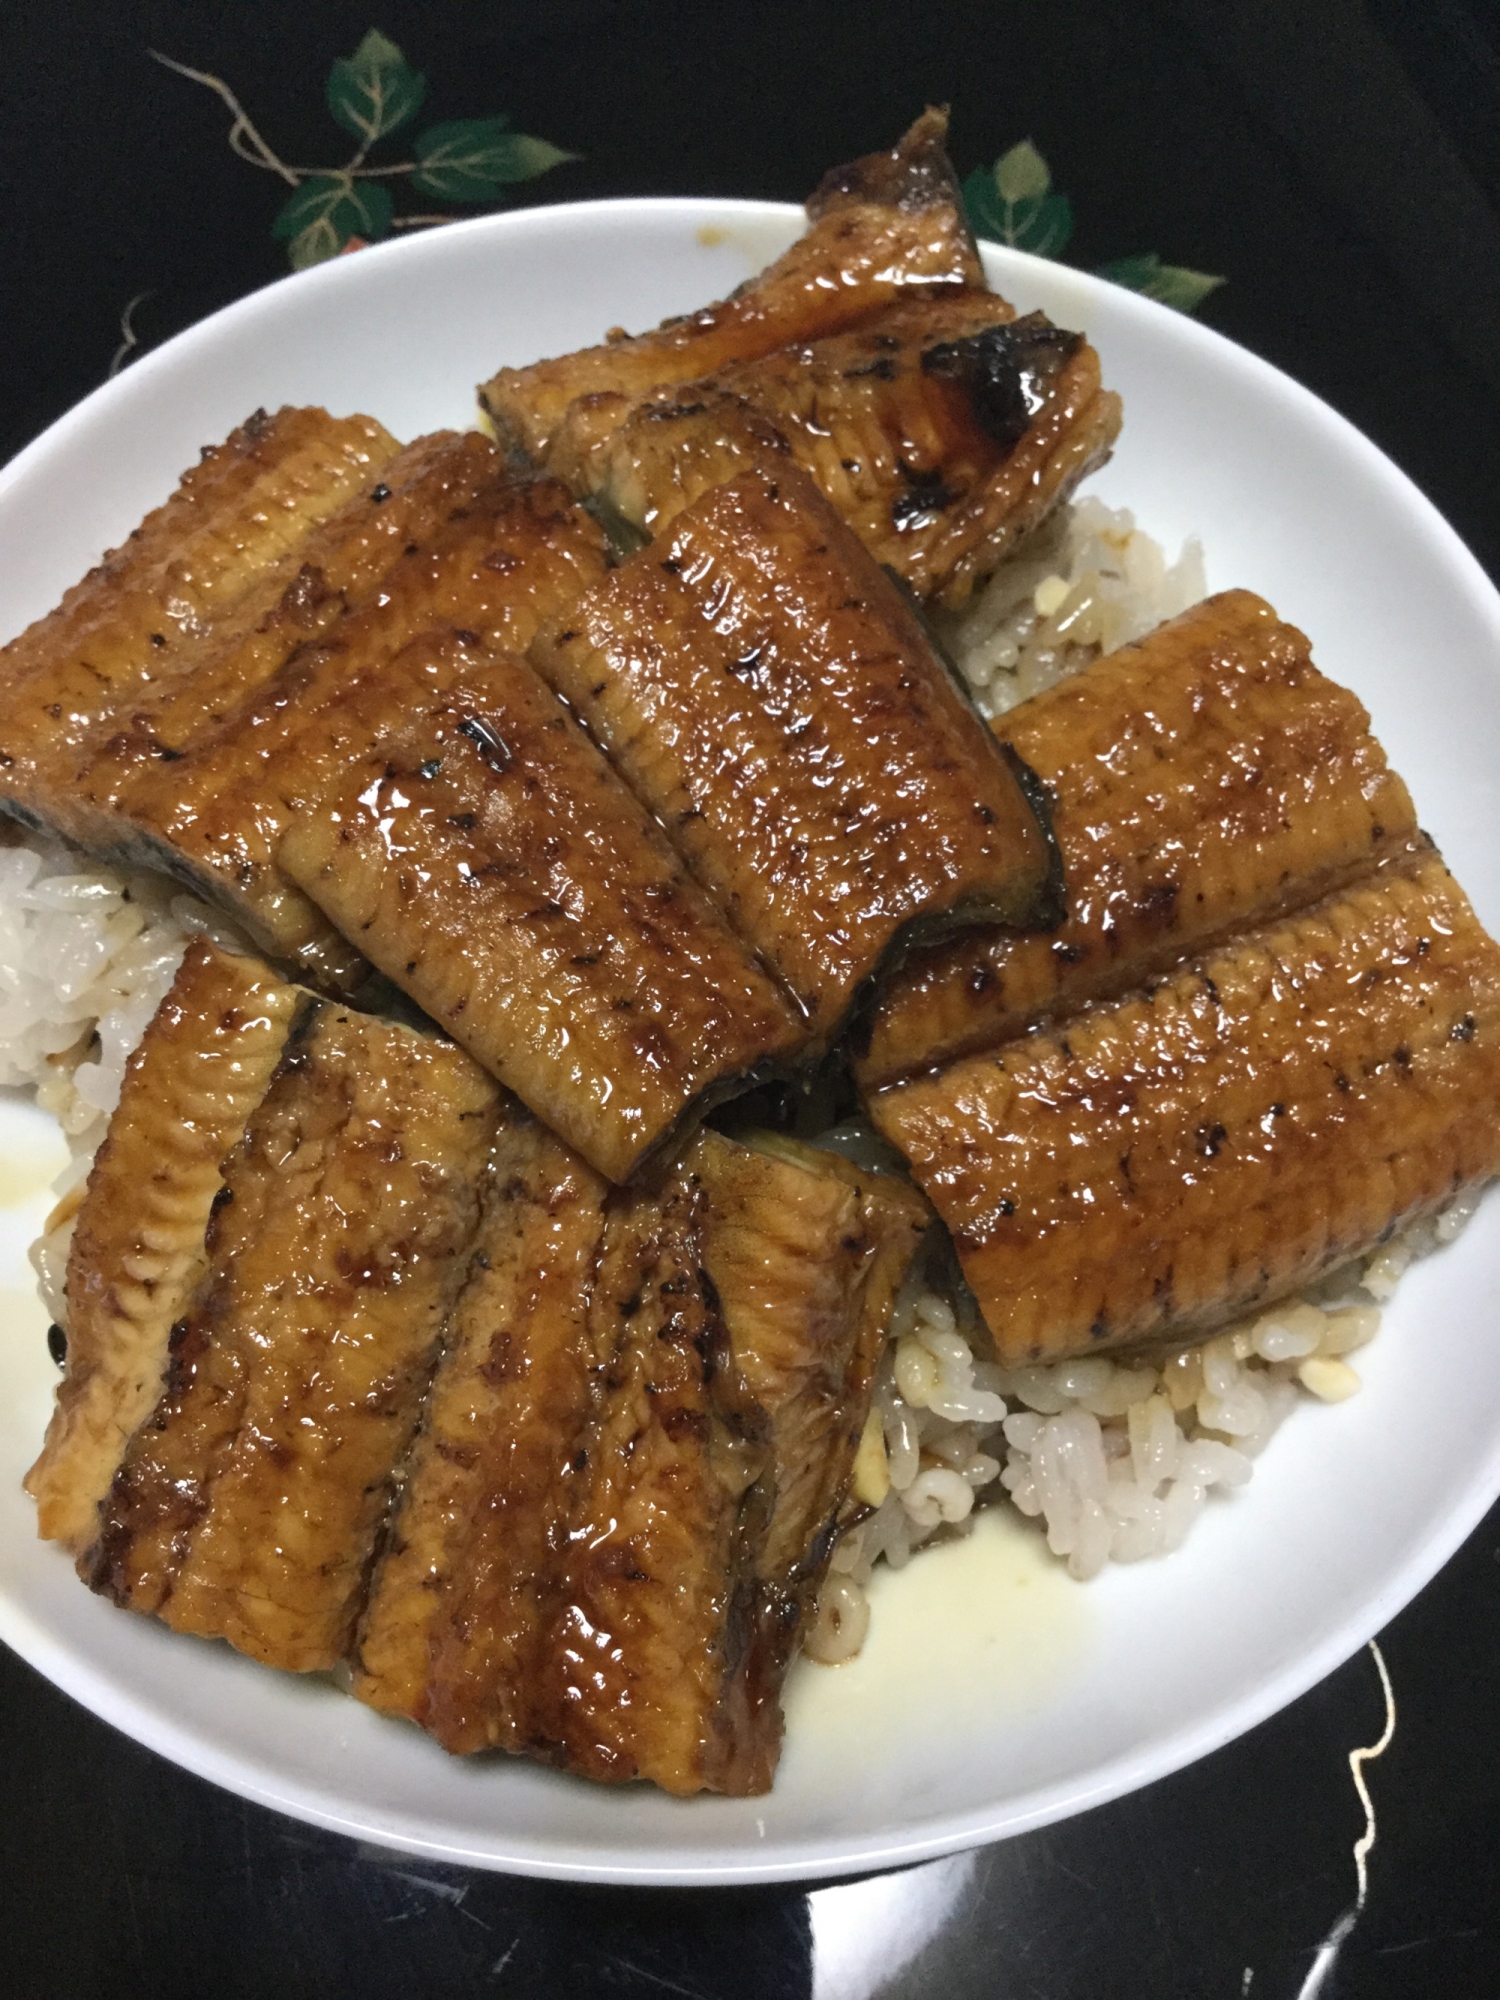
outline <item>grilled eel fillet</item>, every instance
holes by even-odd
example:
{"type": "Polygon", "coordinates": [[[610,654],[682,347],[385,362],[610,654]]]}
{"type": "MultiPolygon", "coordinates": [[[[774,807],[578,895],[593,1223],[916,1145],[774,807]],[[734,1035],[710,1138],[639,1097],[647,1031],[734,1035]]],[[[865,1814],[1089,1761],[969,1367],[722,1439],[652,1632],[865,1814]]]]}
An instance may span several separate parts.
{"type": "Polygon", "coordinates": [[[520,657],[483,654],[454,635],[420,639],[339,703],[337,737],[318,738],[319,768],[291,773],[306,803],[289,817],[279,848],[280,866],[359,949],[610,1180],[625,1181],[710,1102],[765,1065],[785,1063],[807,1039],[789,1003],[721,919],[642,809],[561,703],[520,657]]]}
{"type": "Polygon", "coordinates": [[[624,416],[634,399],[664,384],[698,380],[736,362],[753,360],[787,344],[833,333],[904,296],[984,286],[983,273],[963,211],[962,199],[945,152],[946,113],[928,109],[890,152],[870,155],[829,173],[806,204],[811,228],[781,258],[722,302],[683,316],[643,335],[610,337],[603,345],[523,367],[501,369],[479,392],[502,443],[515,452],[543,459],[556,429],[575,398],[589,397],[598,436],[624,416]]]}
{"type": "Polygon", "coordinates": [[[932,1216],[925,1202],[906,1184],[773,1132],[751,1132],[739,1144],[705,1133],[693,1164],[709,1193],[706,1268],[720,1299],[737,1367],[771,1421],[776,1498],[758,1573],[811,1616],[849,1480],[895,1298],[932,1216]],[[833,1436],[841,1442],[832,1457],[825,1446],[833,1436]]]}
{"type": "Polygon", "coordinates": [[[765,1789],[780,1745],[779,1685],[816,1594],[849,1480],[892,1301],[928,1219],[909,1187],[778,1139],[758,1151],[701,1133],[657,1194],[612,1189],[453,1046],[327,1003],[199,940],[141,1046],[80,1216],[68,1283],[75,1328],[55,1428],[31,1483],[89,1583],[121,1604],[295,1672],[330,1668],[348,1651],[361,1608],[355,1689],[375,1706],[416,1717],[453,1750],[500,1745],[595,1775],[649,1777],[676,1791],[765,1789]],[[610,1621],[602,1658],[578,1654],[586,1619],[596,1637],[610,1621]]]}
{"type": "Polygon", "coordinates": [[[56,779],[43,804],[54,806],[85,751],[155,685],[196,668],[233,634],[246,633],[271,613],[298,572],[297,552],[311,532],[373,488],[399,448],[379,424],[364,416],[335,420],[319,409],[284,409],[271,416],[259,411],[184,476],[175,493],[42,618],[0,652],[0,798],[23,816],[41,810],[33,791],[56,779]]]}
{"type": "Polygon", "coordinates": [[[240,678],[200,704],[191,685],[182,691],[170,731],[176,754],[137,758],[89,829],[92,846],[169,870],[229,911],[264,950],[280,960],[299,963],[335,990],[349,986],[363,962],[276,863],[276,845],[295,812],[316,802],[317,788],[369,747],[350,732],[368,694],[404,643],[430,629],[456,631],[470,650],[524,648],[543,617],[556,614],[605,572],[603,539],[592,521],[550,480],[513,481],[499,472],[495,448],[471,433],[450,446],[476,467],[475,491],[417,540],[407,540],[371,597],[288,651],[273,673],[240,678]]]}
{"type": "Polygon", "coordinates": [[[613,1193],[540,1127],[523,1120],[499,1137],[475,1274],[460,1306],[359,1637],[355,1693],[375,1706],[418,1720],[454,1752],[502,1746],[608,1781],[647,1777],[673,1792],[766,1790],[780,1746],[779,1689],[830,1550],[894,1295],[925,1224],[925,1208],[908,1188],[783,1141],[769,1154],[703,1132],[659,1195],[613,1193]]]}
{"type": "Polygon", "coordinates": [[[142,778],[175,763],[200,737],[273,682],[291,655],[340,648],[352,617],[399,622],[426,610],[412,587],[415,580],[454,566],[453,557],[492,515],[494,491],[502,485],[498,456],[488,441],[474,434],[438,433],[419,439],[385,466],[381,480],[309,535],[267,585],[273,588],[287,578],[269,614],[250,631],[236,633],[191,670],[162,676],[134,703],[108,718],[109,728],[71,775],[83,802],[80,811],[114,809],[142,778]]]}
{"type": "Polygon", "coordinates": [[[226,1161],[202,1246],[205,1269],[171,1337],[170,1365],[158,1402],[131,1438],[99,1511],[96,1537],[79,1562],[85,1581],[123,1606],[157,1615],[177,1630],[222,1637],[262,1662],[296,1671],[330,1668],[344,1655],[363,1596],[377,1530],[390,1502],[393,1469],[417,1423],[443,1319],[463,1277],[477,1213],[476,1185],[494,1134],[499,1094],[488,1076],[453,1046],[303,995],[279,1066],[226,1161]]]}
{"type": "Polygon", "coordinates": [[[204,1270],[204,1233],[223,1182],[221,1165],[264,1095],[286,1042],[298,996],[253,961],[215,951],[200,940],[192,944],[176,980],[127,1066],[118,1113],[94,1163],[74,1229],[65,1284],[69,1330],[66,1370],[42,1452],[24,1482],[38,1504],[38,1533],[81,1555],[96,1537],[98,1511],[132,1434],[157,1405],[168,1361],[169,1336],[204,1270]]]}
{"type": "Polygon", "coordinates": [[[1431,848],[1389,862],[1366,881],[1185,964],[1153,988],[874,1096],[871,1111],[882,1134],[902,1151],[949,1229],[1002,1361],[1015,1365],[1163,1336],[1197,1336],[1259,1304],[1286,1294],[1500,1168],[1500,952],[1431,848]]]}
{"type": "MultiPolygon", "coordinates": [[[[0,796],[15,810],[114,860],[164,868],[231,911],[261,948],[337,991],[352,989],[369,968],[274,865],[281,777],[292,737],[327,727],[349,681],[372,672],[411,635],[450,624],[485,644],[525,645],[541,617],[562,607],[604,568],[602,536],[553,481],[516,482],[503,472],[494,445],[474,434],[440,433],[418,441],[385,464],[382,477],[301,538],[289,555],[268,567],[247,600],[256,615],[238,615],[211,629],[212,644],[158,654],[145,646],[150,679],[124,677],[99,692],[87,729],[68,732],[0,772],[0,796]]],[[[278,423],[311,416],[329,424],[321,412],[285,412],[278,423]]]]}
{"type": "Polygon", "coordinates": [[[821,1044],[831,1041],[857,993],[893,952],[949,926],[1046,916],[1053,883],[1048,839],[990,733],[935,656],[909,606],[797,466],[749,470],[681,512],[663,541],[637,553],[537,637],[530,655],[654,815],[730,922],[778,974],[821,1044]]]}
{"type": "Polygon", "coordinates": [[[1119,397],[1101,387],[1098,355],[1082,336],[1054,327],[1038,313],[1018,320],[1011,305],[987,291],[899,303],[851,330],[730,368],[705,382],[663,390],[638,404],[624,422],[597,441],[589,405],[575,406],[554,440],[548,463],[576,491],[590,495],[606,512],[655,537],[688,505],[744,467],[788,450],[876,557],[921,596],[953,609],[1108,455],[1122,421],[1119,397]]]}
{"type": "Polygon", "coordinates": [[[1069,915],[1051,936],[994,933],[953,939],[911,961],[893,977],[862,1029],[856,1075],[866,1090],[1017,1037],[1038,1021],[1067,1015],[1089,1000],[1123,994],[1221,939],[1314,900],[1360,875],[1416,835],[1415,813],[1403,782],[1389,770],[1360,702],[1313,666],[1307,639],[1251,592],[1218,595],[1001,717],[993,727],[1046,785],[1069,895],[1069,915]]]}
{"type": "Polygon", "coordinates": [[[530,1716],[558,1537],[594,1383],[588,1306],[604,1223],[608,1183],[542,1125],[520,1109],[501,1124],[483,1185],[481,1215],[468,1285],[459,1299],[358,1636],[353,1691],[363,1702],[418,1721],[455,1753],[493,1745],[518,1751],[532,1735],[530,1716]]]}

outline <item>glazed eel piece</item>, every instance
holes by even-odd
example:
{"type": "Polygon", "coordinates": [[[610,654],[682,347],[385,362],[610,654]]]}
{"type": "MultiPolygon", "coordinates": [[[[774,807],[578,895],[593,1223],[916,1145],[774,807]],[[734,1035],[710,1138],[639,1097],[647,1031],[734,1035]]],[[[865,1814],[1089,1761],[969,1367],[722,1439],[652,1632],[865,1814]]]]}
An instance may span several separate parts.
{"type": "Polygon", "coordinates": [[[552,480],[514,480],[500,472],[494,447],[472,434],[459,442],[482,474],[466,501],[398,551],[374,594],[289,651],[272,674],[234,681],[200,704],[191,685],[178,691],[171,716],[158,719],[158,734],[171,727],[174,755],[141,758],[122,776],[109,809],[96,815],[90,844],[126,859],[166,869],[230,913],[262,949],[335,991],[349,989],[366,963],[277,864],[276,845],[296,811],[315,805],[318,786],[370,747],[356,735],[362,705],[405,643],[427,631],[458,633],[471,654],[526,646],[542,618],[562,610],[606,568],[602,538],[594,524],[552,480]]]}
{"type": "Polygon", "coordinates": [[[624,1181],[657,1157],[718,1097],[799,1054],[807,1035],[789,1003],[705,897],[654,824],[557,697],[520,657],[484,653],[454,634],[421,638],[340,699],[331,728],[301,747],[282,774],[289,809],[278,851],[279,866],[359,950],[609,1180],[624,1181]]]}
{"type": "Polygon", "coordinates": [[[1188,961],[1147,989],[871,1097],[876,1126],[903,1153],[949,1230],[1002,1362],[1037,1362],[1158,1337],[1192,1338],[1299,1287],[1500,1169],[1500,954],[1437,854],[1424,845],[1308,908],[1188,961]]]}
{"type": "Polygon", "coordinates": [[[274,681],[290,657],[339,648],[351,620],[410,616],[399,587],[393,600],[392,578],[406,582],[466,528],[478,504],[499,479],[498,456],[488,442],[474,434],[439,433],[419,439],[390,462],[378,483],[304,538],[283,570],[291,573],[269,613],[249,631],[235,634],[189,670],[162,675],[135,701],[116,710],[71,773],[80,813],[109,814],[147,778],[174,779],[174,768],[194,742],[274,681]]]}
{"type": "Polygon", "coordinates": [[[604,573],[603,537],[554,481],[516,481],[503,471],[495,446],[476,434],[440,433],[418,441],[385,464],[382,477],[301,537],[289,555],[267,566],[244,601],[253,610],[213,626],[206,642],[149,656],[150,680],[128,676],[98,689],[89,724],[42,743],[0,774],[11,809],[121,864],[165,869],[230,912],[260,948],[335,993],[355,990],[370,968],[275,866],[273,850],[284,808],[280,789],[293,739],[337,725],[346,688],[373,673],[411,636],[434,627],[463,630],[480,645],[525,645],[539,622],[604,573]]]}
{"type": "Polygon", "coordinates": [[[600,346],[517,368],[502,368],[479,392],[502,443],[513,452],[543,459],[565,414],[577,398],[587,397],[592,434],[600,437],[622,419],[636,399],[664,384],[694,381],[725,367],[847,327],[900,297],[984,286],[983,274],[944,146],[947,114],[929,108],[893,148],[830,171],[806,205],[811,227],[783,256],[721,303],[692,312],[638,336],[613,335],[600,346]]]}
{"type": "Polygon", "coordinates": [[[932,650],[910,606],[798,466],[744,471],[682,511],[660,542],[638,552],[539,634],[530,655],[661,825],[728,920],[775,971],[802,1011],[815,1045],[828,1046],[866,983],[914,943],[959,926],[1006,921],[1024,925],[1055,914],[1051,848],[1016,771],[932,650]]]}
{"type": "MultiPolygon", "coordinates": [[[[78,1567],[93,1589],[185,1632],[224,1639],[261,1661],[298,1672],[332,1667],[345,1653],[362,1599],[377,1531],[390,1502],[394,1470],[417,1423],[444,1318],[464,1276],[477,1213],[476,1185],[494,1133],[500,1094],[484,1072],[452,1044],[302,994],[270,1084],[225,1160],[202,1240],[202,1273],[174,1328],[161,1392],[125,1447],[78,1567]]],[[[140,1075],[171,1069],[172,1049],[162,1046],[140,1075]]]]}
{"type": "Polygon", "coordinates": [[[171,678],[194,671],[228,640],[245,635],[270,616],[300,571],[299,549],[321,524],[368,499],[399,448],[379,424],[366,417],[332,419],[323,409],[258,412],[184,476],[174,494],[44,616],[0,652],[0,802],[25,819],[52,818],[67,833],[67,791],[80,762],[150,690],[171,678]]]}
{"type": "Polygon", "coordinates": [[[205,1229],[224,1183],[220,1164],[242,1135],[282,1055],[300,996],[255,961],[214,950],[200,939],[191,944],[178,976],[127,1065],[118,1112],[94,1162],[73,1230],[66,1277],[67,1363],[42,1452],[24,1482],[38,1505],[38,1533],[81,1555],[97,1536],[97,1513],[131,1437],[158,1403],[168,1362],[171,1331],[203,1275],[205,1229]]]}
{"type": "Polygon", "coordinates": [[[502,1117],[481,1188],[481,1212],[470,1276],[457,1306],[358,1633],[353,1692],[375,1708],[416,1720],[452,1752],[523,1748],[532,1733],[529,1713],[572,1467],[591,1400],[590,1299],[610,1184],[517,1103],[502,1117]]]}
{"type": "Polygon", "coordinates": [[[355,1693],[377,1707],[414,1718],[454,1752],[500,1746],[609,1782],[645,1777],[673,1792],[760,1792],[769,1786],[780,1746],[779,1690],[826,1565],[895,1292],[927,1220],[910,1189],[786,1142],[767,1152],[703,1132],[657,1193],[614,1192],[524,1115],[498,1139],[475,1269],[435,1386],[359,1637],[355,1693]]]}
{"type": "Polygon", "coordinates": [[[570,411],[554,442],[548,463],[557,474],[612,517],[654,537],[700,495],[748,465],[791,453],[873,554],[923,598],[953,609],[1108,456],[1121,422],[1120,399],[1101,387],[1099,357],[1082,336],[1054,327],[1039,313],[1020,319],[1003,299],[982,290],[896,304],[849,331],[787,347],[699,382],[661,390],[640,402],[620,426],[598,439],[587,402],[570,411]]]}
{"type": "Polygon", "coordinates": [[[613,1189],[450,1043],[329,1003],[199,939],[141,1046],[79,1217],[69,1275],[71,1354],[54,1428],[33,1479],[45,1534],[66,1541],[86,1581],[119,1604],[291,1671],[328,1670],[355,1647],[356,1692],[375,1706],[419,1720],[452,1750],[503,1746],[600,1778],[647,1777],[675,1791],[765,1789],[780,1747],[779,1685],[811,1611],[849,1483],[893,1300],[930,1216],[910,1187],[780,1139],[749,1146],[700,1132],[655,1192],[613,1189]]]}
{"type": "Polygon", "coordinates": [[[1359,700],[1318,672],[1304,636],[1251,592],[1231,591],[1211,599],[1001,717],[993,727],[1046,785],[1069,898],[1068,916],[1050,936],[1000,932],[946,941],[898,971],[861,1027],[856,1073],[865,1090],[1013,1039],[1092,1000],[1121,995],[1220,939],[1306,904],[1361,875],[1417,834],[1413,806],[1402,780],[1390,770],[1359,700]]]}

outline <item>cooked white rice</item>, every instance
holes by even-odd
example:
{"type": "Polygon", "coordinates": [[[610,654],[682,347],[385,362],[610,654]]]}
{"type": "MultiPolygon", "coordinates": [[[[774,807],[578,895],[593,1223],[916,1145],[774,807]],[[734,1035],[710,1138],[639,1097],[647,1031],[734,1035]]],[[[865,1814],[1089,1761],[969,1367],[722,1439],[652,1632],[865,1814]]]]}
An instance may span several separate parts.
{"type": "Polygon", "coordinates": [[[1175,564],[1168,565],[1162,546],[1136,527],[1132,514],[1087,498],[1059,512],[983,589],[963,612],[940,620],[942,636],[984,714],[994,717],[1198,602],[1205,594],[1203,555],[1196,538],[1185,544],[1175,564]]]}
{"type": "Polygon", "coordinates": [[[1340,1402],[1357,1392],[1361,1380],[1347,1357],[1376,1336],[1383,1303],[1410,1262],[1456,1237],[1479,1203],[1473,1189],[1350,1268],[1297,1297],[1248,1316],[1203,1345],[1168,1355],[1084,1358],[1006,1371],[991,1360],[988,1337],[970,1302],[924,1287],[898,1303],[891,1341],[856,1466],[855,1499],[872,1511],[837,1543],[807,1651],[825,1664],[852,1657],[863,1642],[870,1614],[863,1589],[877,1560],[902,1568],[914,1550],[938,1535],[966,1531],[977,1501],[1006,1493],[1023,1514],[1041,1520],[1049,1546],[1078,1580],[1089,1580],[1106,1565],[1170,1553],[1180,1546],[1214,1490],[1245,1485],[1255,1460],[1299,1401],[1340,1402]]]}

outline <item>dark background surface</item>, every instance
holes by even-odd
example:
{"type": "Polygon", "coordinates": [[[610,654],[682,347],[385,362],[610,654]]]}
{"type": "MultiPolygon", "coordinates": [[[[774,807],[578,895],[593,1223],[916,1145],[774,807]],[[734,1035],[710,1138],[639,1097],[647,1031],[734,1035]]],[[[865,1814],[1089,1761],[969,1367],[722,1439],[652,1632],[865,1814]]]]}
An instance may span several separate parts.
{"type": "MultiPolygon", "coordinates": [[[[148,47],[227,78],[284,158],[303,163],[341,158],[321,97],[328,64],[379,24],[430,77],[430,119],[510,113],[516,125],[587,156],[517,191],[527,202],[642,193],[714,193],[799,199],[831,163],[890,141],[924,100],[951,101],[960,172],[1031,136],[1078,217],[1068,259],[1087,266],[1141,250],[1227,277],[1200,316],[1300,378],[1378,440],[1452,519],[1493,574],[1500,565],[1500,18],[1490,0],[1026,0],[1022,3],[688,5],[686,0],[453,0],[447,5],[208,6],[9,0],[0,21],[0,458],[16,449],[107,374],[127,301],[147,347],[285,269],[268,227],[285,191],[227,151],[227,113],[206,91],[151,64],[148,47]]],[[[1379,1736],[1385,1708],[1368,1652],[1274,1721],[1182,1775],[1062,1826],[868,1885],[710,1893],[583,1890],[452,1871],[356,1847],[215,1792],[99,1725],[6,1653],[0,1660],[0,1995],[19,2000],[197,2000],[202,1996],[449,1995],[927,1996],[997,2000],[1388,2000],[1498,2000],[1500,1984],[1500,1512],[1381,1640],[1400,1711],[1392,1748],[1367,1770],[1379,1820],[1367,1908],[1333,1952],[1317,1955],[1354,1899],[1353,1844],[1364,1824],[1347,1753],[1379,1736]]]]}

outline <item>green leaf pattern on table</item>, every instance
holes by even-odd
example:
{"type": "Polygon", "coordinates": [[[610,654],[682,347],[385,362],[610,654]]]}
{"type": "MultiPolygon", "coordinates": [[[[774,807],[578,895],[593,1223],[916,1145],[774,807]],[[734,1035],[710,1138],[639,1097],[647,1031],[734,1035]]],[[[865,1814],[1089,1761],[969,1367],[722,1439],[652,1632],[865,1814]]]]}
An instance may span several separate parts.
{"type": "MultiPolygon", "coordinates": [[[[1059,259],[1072,235],[1073,219],[1069,198],[1054,192],[1049,165],[1029,138],[1012,147],[989,168],[976,168],[962,183],[965,210],[976,235],[1047,258],[1059,259]]],[[[1148,251],[1100,266],[1095,274],[1189,314],[1227,280],[1186,267],[1163,263],[1157,253],[1148,251]]]]}
{"type": "Polygon", "coordinates": [[[338,254],[353,236],[372,242],[388,232],[395,207],[389,191],[379,182],[356,183],[348,175],[314,175],[305,180],[279,213],[272,225],[272,235],[288,243],[289,262],[298,270],[338,254]]]}
{"type": "Polygon", "coordinates": [[[414,149],[420,166],[410,176],[414,188],[439,199],[464,202],[494,201],[505,185],[531,178],[577,156],[540,139],[508,131],[509,120],[502,116],[487,119],[454,121],[432,127],[417,138],[414,149]]]}
{"type": "Polygon", "coordinates": [[[326,103],[335,120],[362,141],[362,151],[415,116],[426,95],[426,78],[411,68],[399,47],[374,28],[366,33],[352,57],[333,62],[326,89],[326,103]]]}
{"type": "MultiPolygon", "coordinates": [[[[325,98],[332,117],[360,142],[353,156],[340,167],[290,167],[273,151],[224,80],[160,55],[163,65],[214,91],[235,115],[228,142],[239,157],[278,176],[294,190],[273,222],[272,234],[287,245],[289,262],[297,270],[381,238],[396,228],[431,226],[453,219],[445,214],[398,214],[388,183],[403,176],[418,195],[462,205],[495,203],[507,188],[582,157],[536,136],[514,132],[506,114],[436,123],[414,137],[411,160],[368,165],[370,149],[416,117],[426,99],[427,81],[390,37],[372,26],[351,55],[332,62],[325,98]]],[[[1047,161],[1029,138],[1013,146],[988,168],[976,168],[963,183],[963,203],[976,234],[1046,258],[1061,258],[1073,234],[1073,213],[1068,197],[1055,191],[1047,161]]],[[[1150,251],[1101,266],[1099,275],[1185,312],[1193,311],[1224,279],[1166,262],[1150,251]]]]}
{"type": "Polygon", "coordinates": [[[439,123],[415,135],[411,159],[369,165],[370,149],[416,117],[427,96],[427,79],[410,66],[401,48],[381,31],[371,27],[351,56],[334,60],[326,84],[326,104],[335,121],[360,142],[343,166],[291,167],[270,146],[224,80],[159,54],[164,66],[212,90],[234,115],[228,141],[239,158],[277,176],[294,190],[271,225],[273,237],[285,243],[292,268],[300,269],[377,240],[396,229],[437,225],[454,219],[446,213],[399,214],[388,183],[405,178],[417,194],[447,202],[495,203],[506,188],[581,157],[540,138],[511,131],[504,115],[439,123]]]}
{"type": "Polygon", "coordinates": [[[1163,264],[1156,253],[1146,253],[1097,267],[1097,275],[1189,314],[1216,289],[1225,284],[1226,279],[1186,267],[1163,264]]]}
{"type": "Polygon", "coordinates": [[[1043,257],[1059,258],[1071,236],[1073,225],[1071,205],[1066,196],[1053,193],[1048,165],[1028,139],[1007,151],[990,169],[977,168],[962,185],[965,204],[975,233],[1043,257]]]}

